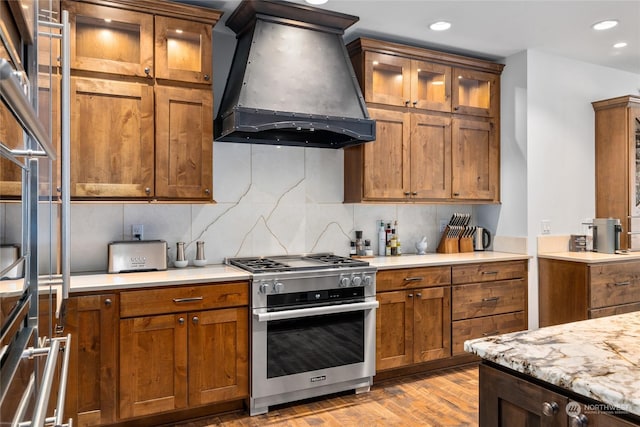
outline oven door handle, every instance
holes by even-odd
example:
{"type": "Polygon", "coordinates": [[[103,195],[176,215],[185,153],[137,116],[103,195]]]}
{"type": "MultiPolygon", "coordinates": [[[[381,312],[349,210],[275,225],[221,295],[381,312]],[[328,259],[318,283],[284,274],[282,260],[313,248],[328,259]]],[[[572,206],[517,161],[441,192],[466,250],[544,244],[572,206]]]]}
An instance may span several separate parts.
{"type": "Polygon", "coordinates": [[[359,303],[345,304],[290,310],[275,312],[260,313],[256,310],[253,311],[253,315],[257,318],[258,322],[266,322],[276,320],[280,320],[305,317],[330,314],[376,309],[380,306],[378,301],[372,301],[359,303]]]}

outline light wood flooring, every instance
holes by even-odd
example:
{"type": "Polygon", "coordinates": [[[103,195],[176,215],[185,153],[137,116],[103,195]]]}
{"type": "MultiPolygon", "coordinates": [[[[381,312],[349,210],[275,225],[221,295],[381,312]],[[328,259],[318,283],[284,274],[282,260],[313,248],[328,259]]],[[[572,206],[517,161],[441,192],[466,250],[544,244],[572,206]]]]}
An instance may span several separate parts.
{"type": "Polygon", "coordinates": [[[251,417],[242,411],[176,425],[175,427],[236,426],[271,426],[286,427],[335,426],[345,427],[412,426],[478,426],[478,368],[475,364],[440,371],[428,374],[417,374],[399,379],[391,379],[375,383],[370,392],[357,395],[353,393],[338,394],[327,397],[271,407],[268,414],[251,417]]]}

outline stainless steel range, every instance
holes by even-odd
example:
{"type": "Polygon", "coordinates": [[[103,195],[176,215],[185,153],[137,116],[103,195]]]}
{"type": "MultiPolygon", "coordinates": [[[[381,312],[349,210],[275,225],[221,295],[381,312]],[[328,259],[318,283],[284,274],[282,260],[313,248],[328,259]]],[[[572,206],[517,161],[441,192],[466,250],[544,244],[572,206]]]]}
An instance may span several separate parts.
{"type": "Polygon", "coordinates": [[[253,274],[252,286],[251,381],[250,415],[265,414],[272,405],[353,389],[358,393],[369,391],[375,371],[375,326],[377,302],[375,295],[375,268],[364,261],[327,254],[310,254],[297,256],[258,257],[226,259],[227,263],[249,271],[253,274]]]}

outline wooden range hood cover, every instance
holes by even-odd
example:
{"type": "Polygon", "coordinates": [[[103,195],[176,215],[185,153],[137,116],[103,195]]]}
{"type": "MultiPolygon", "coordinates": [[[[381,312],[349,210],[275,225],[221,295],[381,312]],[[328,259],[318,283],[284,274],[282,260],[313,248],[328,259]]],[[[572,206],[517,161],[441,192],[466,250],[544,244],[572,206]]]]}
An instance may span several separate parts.
{"type": "Polygon", "coordinates": [[[342,37],[345,29],[358,21],[357,17],[303,5],[273,0],[244,0],[227,20],[226,25],[237,34],[237,45],[216,123],[216,141],[329,148],[340,148],[375,140],[375,121],[370,119],[342,37]]]}

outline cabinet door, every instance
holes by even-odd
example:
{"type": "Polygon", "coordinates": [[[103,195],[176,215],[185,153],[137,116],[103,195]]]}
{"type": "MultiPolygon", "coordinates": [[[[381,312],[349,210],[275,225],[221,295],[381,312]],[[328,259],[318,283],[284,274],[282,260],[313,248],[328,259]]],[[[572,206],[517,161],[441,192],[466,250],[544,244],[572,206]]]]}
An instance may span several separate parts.
{"type": "Polygon", "coordinates": [[[65,403],[65,416],[74,417],[74,425],[83,426],[94,426],[116,422],[116,400],[117,332],[116,326],[118,313],[117,298],[114,293],[102,295],[73,297],[68,300],[65,332],[72,335],[67,391],[67,397],[65,403]]]}
{"type": "Polygon", "coordinates": [[[365,52],[365,84],[364,89],[366,102],[378,103],[396,106],[409,106],[411,102],[411,60],[407,58],[391,55],[369,52],[365,52]]]}
{"type": "Polygon", "coordinates": [[[232,308],[189,313],[189,406],[194,406],[248,397],[248,377],[249,373],[248,362],[248,310],[244,308],[232,308]]]}
{"type": "Polygon", "coordinates": [[[531,426],[550,427],[567,427],[568,419],[565,409],[569,400],[565,396],[555,393],[516,377],[501,372],[485,365],[479,365],[479,427],[527,427],[531,426]]]}
{"type": "Polygon", "coordinates": [[[499,113],[497,106],[499,102],[499,76],[495,74],[472,70],[458,68],[454,68],[452,79],[452,103],[453,111],[457,113],[481,116],[486,117],[497,117],[499,113]]]}
{"type": "Polygon", "coordinates": [[[425,114],[411,114],[411,134],[410,155],[411,187],[412,197],[419,198],[451,198],[451,119],[444,117],[423,115],[425,114]]]}
{"type": "Polygon", "coordinates": [[[413,296],[413,291],[397,291],[393,292],[385,292],[376,294],[380,305],[376,313],[376,370],[382,370],[410,365],[413,361],[413,296]]]}
{"type": "Polygon", "coordinates": [[[212,84],[212,25],[161,16],[155,16],[155,48],[156,78],[208,84],[212,84]]]}
{"type": "Polygon", "coordinates": [[[457,199],[478,200],[486,200],[490,201],[497,200],[499,183],[499,144],[496,137],[493,123],[480,121],[452,119],[452,197],[457,199]]]}
{"type": "Polygon", "coordinates": [[[153,414],[187,407],[187,333],[186,314],[174,314],[124,319],[120,321],[120,395],[119,403],[121,419],[153,414]]]}
{"type": "Polygon", "coordinates": [[[447,112],[451,112],[451,67],[439,64],[413,60],[412,62],[411,85],[411,106],[418,108],[447,112]]]}
{"type": "Polygon", "coordinates": [[[156,196],[160,198],[181,198],[210,200],[212,196],[213,140],[213,97],[211,89],[196,89],[156,86],[156,196]]]}
{"type": "Polygon", "coordinates": [[[38,109],[39,119],[45,130],[48,130],[52,145],[58,154],[58,160],[48,161],[41,160],[39,163],[40,187],[40,194],[45,196],[52,195],[55,199],[59,194],[57,186],[61,183],[59,154],[60,150],[60,77],[57,75],[53,75],[38,73],[38,109]],[[51,173],[52,180],[50,184],[48,177],[51,173]]]}
{"type": "Polygon", "coordinates": [[[451,287],[422,288],[413,292],[414,308],[414,363],[449,357],[451,353],[451,287]]]}
{"type": "Polygon", "coordinates": [[[153,16],[146,14],[118,8],[114,8],[83,3],[75,1],[65,1],[62,8],[69,11],[70,32],[71,68],[80,70],[137,76],[153,76],[153,16]]]}
{"type": "Polygon", "coordinates": [[[624,220],[624,215],[619,215],[624,229],[632,233],[628,235],[624,232],[620,234],[620,247],[636,250],[640,249],[640,108],[628,108],[628,117],[627,115],[629,133],[627,137],[628,138],[631,151],[631,171],[628,175],[630,179],[630,205],[628,210],[631,217],[627,225],[624,220]]]}
{"type": "Polygon", "coordinates": [[[151,86],[134,83],[72,77],[71,85],[71,197],[147,197],[153,194],[154,143],[153,90],[151,86]]]}
{"type": "Polygon", "coordinates": [[[363,183],[364,189],[363,193],[365,198],[376,199],[402,199],[410,196],[410,162],[408,146],[409,142],[410,115],[402,112],[377,109],[369,109],[370,116],[376,120],[376,141],[364,145],[364,176],[363,183]]]}

